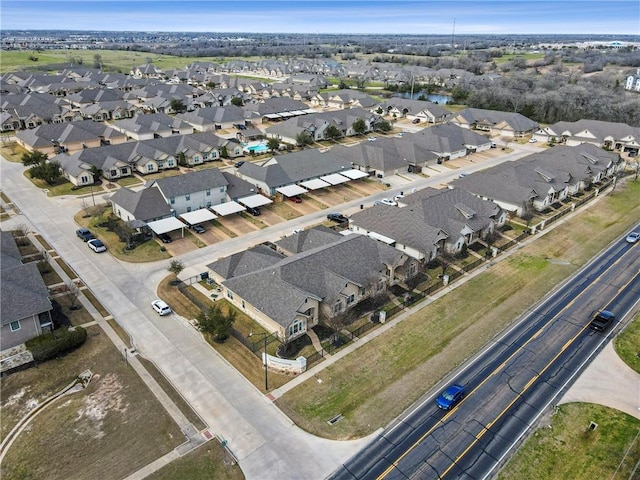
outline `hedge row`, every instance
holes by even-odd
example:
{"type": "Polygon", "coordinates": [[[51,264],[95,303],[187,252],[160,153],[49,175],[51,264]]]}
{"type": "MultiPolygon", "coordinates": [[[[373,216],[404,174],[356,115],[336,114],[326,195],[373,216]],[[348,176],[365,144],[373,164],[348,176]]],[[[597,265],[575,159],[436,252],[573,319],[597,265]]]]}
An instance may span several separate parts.
{"type": "Polygon", "coordinates": [[[86,341],[87,333],[85,329],[78,326],[72,331],[65,329],[59,329],[32,339],[26,342],[26,346],[33,356],[35,362],[42,362],[55,357],[81,345],[86,341]]]}

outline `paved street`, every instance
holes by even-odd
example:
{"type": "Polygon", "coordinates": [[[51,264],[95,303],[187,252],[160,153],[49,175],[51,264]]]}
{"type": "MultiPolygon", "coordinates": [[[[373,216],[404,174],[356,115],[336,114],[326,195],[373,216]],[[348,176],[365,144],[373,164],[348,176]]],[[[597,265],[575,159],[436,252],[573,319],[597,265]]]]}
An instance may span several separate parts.
{"type": "MultiPolygon", "coordinates": [[[[50,198],[33,186],[23,175],[24,166],[2,159],[1,188],[21,210],[24,221],[17,217],[12,221],[32,225],[78,274],[95,295],[133,339],[137,348],[148,358],[152,360],[210,427],[211,431],[227,440],[229,447],[237,457],[247,479],[307,479],[324,478],[366,444],[368,439],[346,442],[324,440],[305,433],[294,425],[265,397],[220,357],[190,325],[174,316],[158,317],[150,308],[158,282],[167,275],[168,261],[143,264],[127,264],[107,255],[96,255],[76,238],[73,215],[80,210],[81,200],[74,197],[50,198]]],[[[203,271],[206,263],[256,244],[290,234],[292,229],[313,225],[324,219],[327,212],[321,211],[187,253],[179,257],[187,267],[180,277],[185,278],[203,271]]],[[[348,215],[378,199],[415,188],[438,185],[458,176],[461,171],[471,172],[509,160],[514,160],[539,149],[526,145],[509,154],[466,166],[462,169],[446,171],[377,194],[364,201],[360,199],[343,204],[339,211],[348,215]]],[[[98,197],[97,201],[104,203],[105,197],[98,197]]]]}

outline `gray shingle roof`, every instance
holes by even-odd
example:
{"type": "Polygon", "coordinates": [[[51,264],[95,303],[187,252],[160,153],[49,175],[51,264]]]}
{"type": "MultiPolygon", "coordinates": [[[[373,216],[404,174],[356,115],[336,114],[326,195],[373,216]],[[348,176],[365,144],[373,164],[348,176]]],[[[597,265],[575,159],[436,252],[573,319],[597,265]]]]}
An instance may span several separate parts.
{"type": "Polygon", "coordinates": [[[48,296],[48,291],[35,262],[26,264],[0,270],[1,298],[0,306],[3,325],[51,310],[52,306],[48,296]]]}
{"type": "Polygon", "coordinates": [[[218,260],[207,265],[207,267],[225,279],[229,279],[238,276],[253,272],[272,266],[276,264],[287,257],[264,245],[258,245],[247,250],[218,260]]]}
{"type": "Polygon", "coordinates": [[[170,177],[163,178],[150,182],[150,187],[154,184],[158,186],[165,198],[176,197],[187,194],[226,186],[228,182],[218,169],[214,168],[204,170],[191,172],[170,177]]]}
{"type": "Polygon", "coordinates": [[[472,108],[468,108],[459,112],[458,115],[461,116],[471,124],[474,124],[479,122],[494,125],[504,122],[508,124],[514,131],[521,132],[525,132],[532,131],[538,128],[538,123],[526,117],[519,113],[513,112],[507,112],[484,109],[472,108]]]}
{"type": "Polygon", "coordinates": [[[342,237],[341,234],[327,227],[321,225],[284,238],[276,242],[276,245],[286,251],[294,254],[319,247],[320,246],[334,243],[337,239],[342,237]]]}
{"type": "Polygon", "coordinates": [[[4,231],[0,231],[0,269],[11,268],[22,264],[22,256],[12,233],[4,231]]]}
{"type": "Polygon", "coordinates": [[[171,215],[171,210],[169,206],[158,189],[154,187],[143,189],[139,191],[133,191],[123,187],[118,190],[110,197],[110,201],[119,205],[123,208],[132,213],[135,219],[145,221],[166,217],[171,215]]]}

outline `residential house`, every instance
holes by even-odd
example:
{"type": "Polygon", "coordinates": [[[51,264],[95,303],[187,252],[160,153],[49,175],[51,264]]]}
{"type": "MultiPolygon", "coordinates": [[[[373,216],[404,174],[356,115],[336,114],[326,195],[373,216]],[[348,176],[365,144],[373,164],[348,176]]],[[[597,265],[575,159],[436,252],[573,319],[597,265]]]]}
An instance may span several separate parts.
{"type": "Polygon", "coordinates": [[[635,74],[627,75],[625,82],[625,89],[627,90],[636,91],[640,92],[640,68],[638,68],[635,74]]]}
{"type": "Polygon", "coordinates": [[[640,149],[640,128],[621,123],[586,119],[573,122],[558,122],[552,125],[538,129],[534,135],[537,140],[554,144],[560,144],[568,146],[574,146],[584,143],[590,143],[604,149],[637,154],[640,149]]]}
{"type": "Polygon", "coordinates": [[[162,195],[159,189],[155,187],[147,188],[138,191],[134,191],[124,187],[117,190],[109,199],[114,214],[126,222],[137,220],[147,223],[172,216],[172,211],[162,195]]]}
{"type": "Polygon", "coordinates": [[[276,251],[288,257],[322,246],[334,243],[337,239],[342,238],[343,235],[335,230],[322,225],[319,225],[314,227],[285,237],[275,243],[276,247],[276,251]]]}
{"type": "Polygon", "coordinates": [[[178,215],[227,202],[227,181],[220,171],[215,168],[191,172],[175,176],[153,180],[147,184],[147,188],[155,186],[159,190],[169,207],[178,215]]]}
{"type": "MultiPolygon", "coordinates": [[[[332,318],[346,313],[361,301],[385,291],[387,287],[417,274],[418,263],[401,252],[362,235],[352,234],[339,238],[333,243],[323,245],[280,260],[270,265],[277,257],[275,253],[251,259],[255,269],[246,263],[234,262],[237,267],[231,271],[239,273],[222,282],[223,293],[229,301],[282,341],[288,342],[304,334],[323,319],[332,318]]],[[[218,275],[223,272],[223,268],[217,268],[218,275]]]]}
{"type": "Polygon", "coordinates": [[[522,138],[533,134],[539,127],[538,123],[516,112],[505,112],[492,110],[473,108],[467,108],[462,110],[452,117],[450,122],[463,128],[485,132],[491,136],[498,135],[513,138],[522,138]]]}
{"type": "Polygon", "coordinates": [[[193,133],[193,127],[180,119],[163,113],[154,113],[152,114],[137,115],[133,117],[116,121],[112,123],[112,127],[128,137],[137,141],[148,140],[159,137],[166,137],[174,135],[184,135],[193,133]]]}
{"type": "Polygon", "coordinates": [[[166,78],[164,72],[160,69],[151,64],[144,64],[133,68],[130,73],[134,78],[147,78],[162,79],[166,78]]]}
{"type": "Polygon", "coordinates": [[[406,99],[399,97],[393,97],[374,107],[371,111],[380,115],[387,115],[397,119],[406,118],[413,121],[417,120],[421,123],[426,123],[435,124],[444,122],[449,114],[449,112],[439,105],[426,101],[406,99]]]}
{"type": "Polygon", "coordinates": [[[463,157],[471,153],[483,151],[487,150],[491,148],[491,141],[486,137],[469,130],[450,123],[446,123],[427,128],[415,133],[406,135],[403,138],[413,142],[435,153],[438,157],[437,163],[441,163],[445,161],[463,157]]]}
{"type": "Polygon", "coordinates": [[[223,129],[232,129],[237,124],[245,125],[245,110],[239,106],[229,105],[224,107],[213,107],[199,108],[193,111],[175,115],[176,118],[191,125],[193,129],[202,132],[213,131],[223,129]]]}
{"type": "Polygon", "coordinates": [[[422,172],[428,165],[437,163],[439,156],[433,152],[408,138],[380,137],[373,141],[367,141],[351,146],[338,145],[331,148],[332,153],[348,162],[352,167],[366,172],[379,178],[406,172],[422,172]]]}
{"type": "Polygon", "coordinates": [[[372,109],[378,104],[371,96],[357,90],[343,89],[324,93],[320,93],[311,98],[311,105],[317,107],[341,109],[356,108],[372,109]]]}
{"type": "Polygon", "coordinates": [[[251,115],[252,121],[254,124],[266,121],[282,120],[297,116],[304,115],[311,112],[309,108],[304,102],[298,100],[294,100],[290,98],[270,98],[260,102],[248,104],[242,108],[251,115]]]}
{"type": "Polygon", "coordinates": [[[259,165],[254,163],[246,162],[237,170],[237,175],[244,180],[254,185],[260,193],[269,196],[275,196],[277,188],[293,185],[350,169],[352,167],[342,159],[330,151],[323,153],[316,149],[308,149],[298,152],[276,156],[259,165]]]}
{"type": "Polygon", "coordinates": [[[23,264],[21,255],[11,232],[0,231],[0,311],[2,312],[0,330],[0,350],[4,351],[17,346],[53,327],[51,314],[52,306],[47,288],[35,262],[23,264]]]}

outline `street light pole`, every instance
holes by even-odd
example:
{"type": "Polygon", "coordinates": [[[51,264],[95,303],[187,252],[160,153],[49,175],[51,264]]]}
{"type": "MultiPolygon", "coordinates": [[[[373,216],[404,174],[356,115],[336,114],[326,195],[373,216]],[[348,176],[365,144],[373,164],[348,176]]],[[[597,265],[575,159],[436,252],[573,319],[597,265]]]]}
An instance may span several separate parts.
{"type": "Polygon", "coordinates": [[[264,365],[265,381],[265,392],[268,392],[268,373],[267,354],[267,333],[263,334],[264,342],[264,356],[263,361],[264,365]]]}

